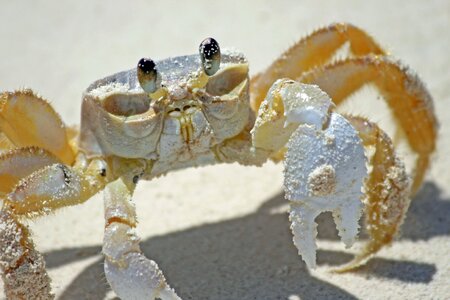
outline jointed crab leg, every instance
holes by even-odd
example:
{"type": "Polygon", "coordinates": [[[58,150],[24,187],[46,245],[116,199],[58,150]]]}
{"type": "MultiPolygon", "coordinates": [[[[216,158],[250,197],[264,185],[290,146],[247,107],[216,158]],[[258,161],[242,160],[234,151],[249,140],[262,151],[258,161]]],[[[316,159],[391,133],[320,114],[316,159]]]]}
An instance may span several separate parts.
{"type": "Polygon", "coordinates": [[[366,56],[368,57],[354,58],[342,61],[316,69],[301,76],[298,80],[305,83],[316,84],[329,95],[337,106],[348,96],[363,85],[370,82],[376,85],[392,110],[397,121],[405,133],[408,142],[413,151],[418,153],[412,189],[414,194],[421,185],[425,172],[429,165],[431,155],[435,148],[437,135],[438,123],[434,113],[431,97],[417,75],[404,66],[385,57],[366,56]]]}
{"type": "Polygon", "coordinates": [[[33,215],[45,213],[60,207],[77,204],[87,200],[104,187],[109,178],[105,177],[103,173],[106,163],[99,160],[93,160],[89,166],[75,166],[75,159],[72,147],[69,141],[69,134],[58,115],[46,100],[36,95],[30,90],[23,90],[0,94],[0,132],[15,146],[24,148],[12,150],[6,154],[0,157],[0,177],[3,181],[0,185],[0,195],[4,195],[4,209],[8,209],[19,215],[33,215]]]}
{"type": "Polygon", "coordinates": [[[26,148],[13,151],[0,157],[0,172],[7,170],[17,170],[11,174],[6,185],[1,185],[2,189],[7,188],[17,179],[14,175],[25,175],[6,195],[2,196],[2,204],[0,212],[0,266],[2,270],[2,276],[5,282],[5,292],[10,299],[50,299],[54,296],[50,292],[50,282],[45,269],[45,263],[40,253],[35,249],[27,228],[18,221],[20,218],[46,214],[60,207],[78,204],[89,199],[97,192],[103,188],[108,179],[103,176],[103,164],[95,160],[83,171],[58,163],[53,163],[58,160],[43,150],[36,148],[26,148]],[[18,169],[25,163],[29,163],[24,168],[18,169]]]}
{"type": "Polygon", "coordinates": [[[0,133],[0,153],[5,151],[14,149],[15,147],[13,143],[1,132],[0,133]]]}
{"type": "Polygon", "coordinates": [[[105,214],[106,224],[104,240],[103,252],[105,256],[105,274],[108,281],[112,288],[119,297],[123,299],[151,299],[160,298],[164,300],[173,300],[180,299],[167,283],[162,273],[155,262],[146,258],[142,253],[139,246],[139,239],[134,231],[137,222],[136,217],[135,208],[131,201],[132,194],[135,187],[132,177],[122,177],[107,185],[105,192],[105,214]]]}
{"type": "MultiPolygon", "coordinates": [[[[0,150],[10,150],[0,156],[0,267],[3,280],[5,293],[8,299],[53,299],[55,295],[51,294],[50,279],[47,274],[43,257],[35,248],[28,228],[19,221],[20,216],[14,210],[10,197],[20,190],[19,186],[23,187],[22,192],[26,190],[31,193],[30,187],[25,188],[28,177],[53,164],[58,164],[63,160],[69,163],[73,162],[73,153],[69,146],[65,130],[60,118],[46,101],[33,94],[30,90],[25,90],[0,94],[0,150]],[[47,147],[50,151],[45,150],[36,146],[47,147]],[[25,148],[13,149],[16,147],[23,147],[25,148]]],[[[31,212],[29,207],[27,215],[31,212]]]]}
{"type": "Polygon", "coordinates": [[[45,269],[45,263],[43,257],[35,248],[27,227],[19,222],[18,216],[14,214],[8,202],[5,198],[15,187],[24,178],[45,167],[59,162],[59,160],[47,151],[34,147],[29,147],[12,150],[0,156],[0,197],[1,201],[0,214],[0,267],[5,287],[5,293],[8,299],[53,299],[54,295],[51,293],[50,280],[45,269]]]}
{"type": "Polygon", "coordinates": [[[370,257],[384,246],[390,244],[397,233],[402,224],[410,203],[410,182],[405,170],[404,165],[397,156],[390,138],[375,124],[363,118],[350,116],[347,118],[354,127],[358,130],[365,147],[374,147],[375,151],[369,162],[373,167],[365,186],[365,217],[366,228],[369,234],[370,239],[366,244],[361,252],[350,262],[343,266],[339,267],[336,271],[341,272],[353,269],[365,263],[370,257]]]}
{"type": "Polygon", "coordinates": [[[7,92],[0,94],[0,132],[5,134],[9,141],[13,143],[16,147],[25,147],[32,146],[41,148],[47,150],[57,157],[65,164],[72,164],[75,158],[72,150],[69,144],[68,137],[65,127],[60,118],[47,101],[36,95],[29,89],[9,93],[7,92]]]}
{"type": "Polygon", "coordinates": [[[11,149],[0,156],[0,255],[1,271],[5,284],[5,292],[9,299],[53,299],[50,289],[50,281],[45,270],[45,265],[42,255],[35,249],[29,232],[26,226],[21,224],[20,219],[48,213],[56,208],[77,204],[88,199],[103,187],[107,179],[103,174],[101,162],[94,161],[88,166],[71,167],[62,163],[74,164],[74,155],[68,139],[68,134],[59,117],[47,102],[29,90],[24,90],[0,94],[0,131],[2,142],[2,150],[11,149]],[[12,147],[23,147],[16,149],[12,147]]]}
{"type": "Polygon", "coordinates": [[[267,68],[267,70],[253,77],[251,81],[251,106],[256,112],[272,84],[277,80],[283,78],[298,78],[302,73],[327,62],[333,57],[333,55],[344,43],[349,42],[352,53],[357,56],[366,55],[370,53],[378,55],[384,55],[385,51],[364,31],[350,24],[340,23],[336,23],[318,30],[302,39],[284,53],[267,68]]]}
{"type": "Polygon", "coordinates": [[[109,178],[102,176],[103,170],[103,164],[93,161],[85,172],[80,171],[62,164],[58,163],[47,166],[34,172],[21,180],[9,194],[4,198],[4,207],[19,215],[33,216],[47,213],[58,208],[68,206],[79,204],[89,199],[99,191],[103,189],[109,178]]]}
{"type": "Polygon", "coordinates": [[[18,184],[20,180],[30,175],[36,171],[50,165],[55,164],[60,162],[57,158],[47,151],[43,149],[35,147],[24,147],[26,148],[13,149],[0,156],[0,196],[2,198],[12,191],[14,187],[18,184]]]}
{"type": "Polygon", "coordinates": [[[46,271],[44,258],[34,247],[28,228],[20,223],[15,215],[5,210],[0,210],[0,267],[4,284],[5,293],[8,299],[53,299],[54,295],[51,292],[50,279],[46,271]]]}

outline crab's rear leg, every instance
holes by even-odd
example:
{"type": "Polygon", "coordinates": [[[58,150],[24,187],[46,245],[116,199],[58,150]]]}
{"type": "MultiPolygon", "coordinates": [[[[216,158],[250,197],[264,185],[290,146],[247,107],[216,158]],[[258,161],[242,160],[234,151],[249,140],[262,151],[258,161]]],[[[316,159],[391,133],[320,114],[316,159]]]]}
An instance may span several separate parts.
{"type": "Polygon", "coordinates": [[[304,72],[329,61],[340,47],[349,42],[351,52],[357,56],[366,55],[370,53],[377,55],[386,55],[385,51],[376,43],[372,37],[362,30],[350,24],[342,23],[335,23],[315,31],[299,41],[286,51],[263,72],[255,76],[251,80],[251,105],[256,112],[272,84],[277,80],[283,78],[297,78],[304,72]]]}
{"type": "Polygon", "coordinates": [[[285,168],[285,178],[284,182],[286,197],[291,203],[290,219],[292,223],[291,228],[294,235],[294,242],[308,267],[314,267],[316,262],[316,225],[314,221],[317,215],[324,211],[332,211],[341,239],[348,247],[352,245],[358,232],[358,222],[361,215],[362,205],[361,201],[363,181],[367,173],[364,149],[357,132],[345,118],[338,114],[330,112],[333,106],[329,97],[316,86],[302,84],[291,80],[278,80],[272,87],[260,108],[252,134],[254,147],[275,151],[286,145],[285,168]]]}
{"type": "Polygon", "coordinates": [[[434,113],[432,98],[417,75],[411,70],[399,63],[385,57],[366,56],[368,57],[355,58],[337,62],[314,70],[301,76],[298,81],[319,85],[321,89],[328,93],[335,104],[339,105],[350,95],[366,83],[374,83],[386,100],[394,115],[398,124],[403,130],[409,145],[418,156],[416,162],[412,188],[414,194],[420,187],[430,162],[430,157],[434,150],[436,145],[438,122],[434,113]]]}
{"type": "Polygon", "coordinates": [[[121,177],[107,186],[105,192],[105,216],[106,222],[103,251],[105,258],[105,274],[108,281],[115,293],[122,299],[152,299],[159,298],[165,300],[178,300],[180,299],[167,283],[157,264],[152,260],[147,259],[141,251],[139,245],[139,239],[134,230],[137,222],[135,208],[131,201],[132,194],[135,187],[135,180],[132,175],[121,177]]]}
{"type": "Polygon", "coordinates": [[[347,116],[347,118],[353,126],[357,129],[365,147],[372,147],[374,151],[370,159],[370,163],[372,170],[365,186],[365,223],[369,236],[369,240],[364,246],[363,250],[357,254],[355,258],[344,266],[339,267],[336,271],[341,272],[347,271],[355,268],[365,263],[370,257],[384,246],[390,244],[397,234],[404,219],[410,203],[410,180],[406,173],[405,167],[401,160],[397,156],[390,138],[375,124],[361,117],[347,116]]]}
{"type": "Polygon", "coordinates": [[[73,151],[69,143],[69,137],[65,127],[60,118],[47,101],[27,89],[13,92],[5,92],[0,95],[0,146],[3,145],[3,148],[9,148],[12,143],[16,147],[28,147],[32,146],[41,148],[47,150],[57,157],[65,164],[71,165],[75,159],[73,151]]]}

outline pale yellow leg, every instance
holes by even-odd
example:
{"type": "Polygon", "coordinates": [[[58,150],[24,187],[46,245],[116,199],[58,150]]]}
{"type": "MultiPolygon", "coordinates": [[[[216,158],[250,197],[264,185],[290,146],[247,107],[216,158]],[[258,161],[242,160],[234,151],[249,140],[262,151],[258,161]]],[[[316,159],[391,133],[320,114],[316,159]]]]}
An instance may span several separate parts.
{"type": "Polygon", "coordinates": [[[104,166],[103,162],[93,161],[85,171],[80,171],[57,162],[59,160],[42,149],[32,147],[14,150],[0,157],[0,176],[3,180],[0,185],[0,268],[6,296],[10,299],[52,299],[50,280],[45,270],[45,263],[41,254],[35,249],[28,228],[19,222],[19,218],[32,217],[48,213],[60,207],[78,204],[89,199],[93,195],[104,187],[108,179],[103,170],[104,166]]]}
{"type": "Polygon", "coordinates": [[[6,135],[0,132],[0,153],[2,153],[12,149],[14,149],[14,145],[6,136],[6,135]]]}
{"type": "Polygon", "coordinates": [[[432,98],[416,74],[406,67],[385,57],[367,56],[368,57],[353,58],[322,67],[302,75],[298,80],[305,83],[317,84],[323,90],[329,94],[335,104],[339,105],[350,95],[366,83],[374,83],[378,88],[392,110],[397,122],[404,132],[407,140],[413,151],[418,154],[412,188],[414,194],[420,187],[430,162],[430,157],[435,148],[437,135],[438,124],[433,107],[432,98]]]}
{"type": "Polygon", "coordinates": [[[0,155],[0,198],[4,198],[7,194],[11,192],[21,179],[26,177],[38,170],[50,165],[55,164],[60,162],[57,158],[47,151],[43,149],[35,147],[26,147],[24,148],[14,149],[0,155]]]}
{"type": "Polygon", "coordinates": [[[18,220],[45,214],[58,208],[83,202],[105,186],[107,179],[99,168],[102,164],[95,161],[85,170],[77,166],[76,169],[69,166],[75,162],[74,149],[69,140],[76,134],[76,130],[67,130],[57,114],[47,102],[29,90],[0,93],[0,268],[6,294],[9,299],[53,299],[55,295],[51,295],[50,280],[45,269],[45,263],[42,256],[35,248],[28,229],[18,220]]]}
{"type": "Polygon", "coordinates": [[[28,228],[20,223],[15,215],[5,210],[0,210],[0,269],[6,297],[13,300],[20,299],[53,299],[54,295],[51,292],[50,279],[46,271],[44,258],[35,248],[29,233],[28,228]]]}
{"type": "Polygon", "coordinates": [[[71,165],[75,158],[74,153],[69,144],[69,136],[62,121],[59,116],[53,109],[47,101],[33,93],[31,90],[22,90],[20,91],[0,93],[0,134],[4,134],[0,139],[0,144],[13,144],[17,147],[28,147],[32,146],[42,148],[47,150],[57,157],[65,164],[71,165]]]}
{"type": "Polygon", "coordinates": [[[3,207],[19,215],[24,215],[30,217],[46,214],[56,209],[63,207],[79,204],[85,202],[98,192],[103,189],[110,178],[103,176],[102,167],[107,164],[97,161],[93,161],[85,172],[82,172],[67,166],[60,163],[49,165],[34,172],[19,181],[10,193],[5,196],[3,207]]]}
{"type": "Polygon", "coordinates": [[[8,193],[10,193],[21,179],[44,167],[52,164],[58,162],[56,158],[45,150],[33,147],[12,150],[0,156],[0,200],[3,204],[0,204],[0,264],[1,274],[4,284],[5,295],[10,299],[53,299],[55,295],[51,294],[50,279],[45,269],[45,262],[42,256],[35,248],[27,227],[19,222],[18,217],[10,210],[4,199],[8,193]]]}
{"type": "Polygon", "coordinates": [[[336,23],[318,30],[299,41],[284,53],[276,60],[263,72],[255,76],[251,80],[251,105],[254,111],[257,111],[261,103],[264,99],[270,87],[277,79],[286,78],[294,79],[298,77],[303,73],[315,67],[328,62],[342,45],[349,41],[351,52],[357,56],[366,55],[370,53],[378,55],[383,55],[387,53],[376,43],[372,37],[362,30],[350,24],[340,23],[336,23]]]}
{"type": "Polygon", "coordinates": [[[373,168],[365,184],[365,223],[370,239],[365,245],[362,251],[352,261],[336,270],[338,272],[343,272],[351,270],[365,263],[373,255],[383,247],[390,244],[399,231],[404,219],[410,203],[410,183],[405,170],[404,164],[400,161],[395,152],[394,147],[389,137],[375,124],[363,118],[351,116],[347,118],[353,126],[357,129],[365,147],[373,147],[375,151],[369,162],[373,168]]]}

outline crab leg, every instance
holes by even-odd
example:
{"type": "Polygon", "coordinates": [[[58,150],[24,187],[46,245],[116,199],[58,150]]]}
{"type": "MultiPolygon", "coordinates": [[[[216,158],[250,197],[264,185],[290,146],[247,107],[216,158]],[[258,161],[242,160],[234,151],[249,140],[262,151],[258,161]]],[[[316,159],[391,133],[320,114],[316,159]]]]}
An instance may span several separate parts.
{"type": "Polygon", "coordinates": [[[347,118],[354,127],[359,131],[359,135],[366,147],[375,147],[374,155],[370,158],[370,163],[373,167],[365,186],[366,194],[365,201],[365,226],[369,234],[370,239],[366,244],[361,252],[350,262],[343,266],[339,267],[336,271],[341,272],[347,271],[355,268],[365,263],[370,257],[384,246],[390,244],[397,233],[404,219],[410,203],[410,182],[405,170],[404,164],[401,162],[396,154],[392,143],[389,137],[375,124],[370,122],[363,118],[351,116],[347,118]]]}
{"type": "Polygon", "coordinates": [[[13,189],[21,179],[44,167],[57,163],[59,163],[59,160],[46,150],[35,147],[28,147],[24,148],[14,149],[0,156],[0,197],[3,197],[13,189]]]}
{"type": "Polygon", "coordinates": [[[21,224],[13,214],[5,210],[0,210],[0,266],[4,287],[5,293],[8,299],[53,299],[54,295],[51,292],[50,279],[45,268],[45,262],[43,256],[35,249],[27,227],[21,224]]]}
{"type": "Polygon", "coordinates": [[[7,138],[5,134],[0,132],[0,153],[5,151],[14,149],[15,148],[11,141],[7,138]]]}
{"type": "Polygon", "coordinates": [[[251,88],[252,92],[251,99],[251,104],[254,111],[257,111],[272,84],[277,80],[283,78],[298,78],[302,73],[327,62],[331,59],[337,50],[347,42],[349,42],[351,52],[355,55],[359,56],[371,53],[378,55],[386,55],[385,51],[366,33],[362,30],[350,24],[340,23],[335,23],[314,32],[296,43],[269,66],[267,70],[255,76],[251,80],[251,88]]]}
{"type": "MultiPolygon", "coordinates": [[[[45,269],[45,262],[42,256],[35,248],[28,228],[20,223],[17,217],[9,208],[8,204],[2,199],[0,210],[0,267],[6,296],[10,299],[53,299],[55,295],[51,294],[50,279],[45,269]]],[[[34,147],[15,149],[0,156],[0,197],[3,198],[14,189],[20,179],[28,176],[38,170],[45,167],[59,162],[59,160],[47,151],[34,147]]]]}
{"type": "Polygon", "coordinates": [[[46,214],[58,208],[79,204],[89,199],[104,187],[108,180],[103,174],[103,169],[106,165],[101,161],[94,161],[89,166],[86,171],[83,172],[60,163],[55,163],[41,168],[20,180],[10,193],[7,194],[4,200],[4,207],[12,211],[18,215],[24,215],[31,217],[46,214]]]}
{"type": "Polygon", "coordinates": [[[137,222],[136,217],[135,208],[131,201],[132,194],[136,185],[131,178],[126,178],[122,177],[106,186],[105,195],[105,218],[106,222],[103,251],[105,258],[105,275],[111,287],[120,298],[125,299],[152,299],[159,298],[165,300],[180,299],[167,283],[163,274],[156,263],[152,260],[147,259],[142,253],[139,246],[139,239],[134,230],[137,222]]]}
{"type": "Polygon", "coordinates": [[[405,133],[406,138],[412,150],[418,154],[412,188],[414,194],[420,187],[430,162],[430,157],[435,148],[437,135],[438,123],[434,111],[431,97],[418,76],[406,67],[385,57],[368,56],[368,57],[355,58],[342,61],[316,69],[300,77],[298,81],[319,85],[321,89],[328,93],[337,106],[352,93],[366,83],[372,82],[377,86],[391,108],[398,123],[405,133]]]}
{"type": "Polygon", "coordinates": [[[105,162],[93,160],[86,169],[82,171],[61,164],[58,159],[48,152],[42,149],[34,147],[11,150],[10,152],[0,156],[0,177],[2,181],[0,185],[0,265],[5,286],[5,292],[9,299],[53,299],[50,289],[50,281],[45,270],[45,263],[41,254],[35,249],[28,229],[17,220],[21,217],[32,217],[48,213],[59,207],[74,205],[87,200],[104,186],[108,179],[104,175],[105,162]]]}
{"type": "Polygon", "coordinates": [[[12,143],[17,147],[27,147],[32,146],[46,149],[66,164],[71,165],[74,160],[74,154],[70,146],[67,132],[60,118],[47,101],[36,95],[30,89],[20,91],[0,93],[0,134],[5,136],[0,136],[1,144],[6,144],[4,147],[12,143]]]}
{"type": "Polygon", "coordinates": [[[284,185],[287,199],[291,202],[290,219],[292,223],[291,228],[294,235],[294,242],[309,268],[315,268],[316,258],[316,228],[315,217],[324,211],[332,211],[342,241],[349,247],[353,244],[359,229],[358,221],[361,215],[362,205],[361,201],[363,181],[367,173],[364,149],[357,132],[345,118],[338,114],[329,112],[333,106],[330,98],[316,86],[302,84],[291,80],[279,80],[272,87],[261,105],[252,135],[254,147],[277,151],[286,145],[287,149],[285,159],[285,178],[284,185]]]}

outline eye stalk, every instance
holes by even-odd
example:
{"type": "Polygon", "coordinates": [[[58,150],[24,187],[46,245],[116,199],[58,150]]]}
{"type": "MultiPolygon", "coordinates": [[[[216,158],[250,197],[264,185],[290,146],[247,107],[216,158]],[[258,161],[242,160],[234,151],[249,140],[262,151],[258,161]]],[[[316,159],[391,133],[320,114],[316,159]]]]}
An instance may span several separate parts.
{"type": "Polygon", "coordinates": [[[220,48],[218,43],[215,39],[211,38],[207,38],[202,41],[199,47],[199,51],[203,69],[205,73],[209,76],[213,75],[219,70],[221,57],[220,48]]]}
{"type": "Polygon", "coordinates": [[[156,92],[160,88],[161,84],[161,77],[156,68],[156,66],[153,60],[149,58],[143,58],[139,60],[137,67],[137,74],[138,80],[142,88],[145,92],[150,94],[156,92]]]}

